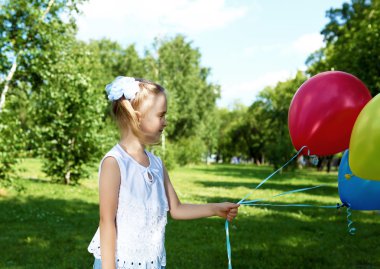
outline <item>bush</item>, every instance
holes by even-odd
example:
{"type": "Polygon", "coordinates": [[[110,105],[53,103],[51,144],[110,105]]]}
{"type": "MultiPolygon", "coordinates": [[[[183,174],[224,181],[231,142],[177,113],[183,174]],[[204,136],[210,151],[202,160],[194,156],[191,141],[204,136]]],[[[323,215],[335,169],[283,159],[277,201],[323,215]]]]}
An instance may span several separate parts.
{"type": "Polygon", "coordinates": [[[201,138],[196,136],[191,136],[193,137],[183,138],[179,140],[179,141],[175,143],[175,145],[173,149],[176,162],[180,165],[193,164],[197,164],[201,162],[204,155],[207,150],[206,146],[204,142],[201,138]]]}

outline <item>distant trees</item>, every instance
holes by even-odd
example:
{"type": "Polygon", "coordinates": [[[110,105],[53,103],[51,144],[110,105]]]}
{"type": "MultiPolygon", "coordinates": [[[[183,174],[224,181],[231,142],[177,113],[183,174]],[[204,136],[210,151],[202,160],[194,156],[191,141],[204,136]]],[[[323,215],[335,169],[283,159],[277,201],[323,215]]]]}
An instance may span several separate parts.
{"type": "Polygon", "coordinates": [[[340,70],[353,74],[363,81],[370,90],[373,96],[380,93],[380,0],[352,0],[351,3],[344,3],[341,8],[332,8],[325,13],[330,20],[321,32],[324,36],[326,43],[324,47],[310,55],[306,61],[308,68],[305,74],[298,72],[296,76],[284,82],[280,82],[274,87],[267,87],[261,91],[251,106],[247,110],[243,107],[236,108],[232,111],[220,110],[219,112],[225,120],[220,128],[223,137],[219,139],[218,152],[227,162],[231,156],[238,155],[257,162],[263,159],[277,166],[286,162],[294,151],[289,135],[287,123],[287,116],[290,103],[294,94],[299,87],[307,78],[306,74],[311,76],[324,71],[333,70],[340,70]]]}
{"type": "Polygon", "coordinates": [[[105,85],[120,75],[141,77],[155,81],[165,87],[168,93],[169,108],[166,134],[165,153],[158,147],[155,153],[162,156],[170,169],[176,163],[183,164],[200,161],[202,156],[212,152],[216,146],[215,103],[220,94],[219,86],[208,82],[210,69],[200,66],[201,53],[182,35],[155,41],[152,46],[144,55],[140,55],[133,44],[125,47],[116,42],[106,39],[83,42],[75,39],[76,25],[71,15],[77,11],[78,6],[82,1],[51,1],[45,4],[39,1],[9,0],[3,4],[0,13],[0,29],[3,34],[0,44],[0,80],[1,93],[5,93],[4,86],[9,88],[0,121],[0,179],[9,178],[17,159],[23,156],[25,151],[29,156],[40,157],[43,161],[43,171],[54,181],[71,184],[88,175],[88,168],[95,164],[105,152],[118,138],[118,132],[110,117],[110,104],[107,100],[104,89],[105,85]],[[10,81],[4,81],[17,55],[17,67],[10,81]],[[48,6],[49,11],[44,20],[38,21],[48,6]],[[68,22],[61,21],[61,13],[67,14],[68,22]]]}
{"type": "MultiPolygon", "coordinates": [[[[124,47],[117,42],[106,39],[84,42],[76,40],[76,24],[72,14],[77,13],[83,0],[52,0],[48,1],[6,0],[1,2],[0,21],[0,92],[3,97],[0,115],[0,179],[10,179],[14,166],[19,158],[27,155],[43,158],[43,170],[51,179],[68,184],[77,182],[88,175],[88,168],[95,165],[104,152],[118,140],[118,132],[110,117],[110,104],[105,97],[104,86],[119,75],[141,77],[160,83],[168,91],[168,125],[165,131],[165,148],[157,147],[151,148],[163,158],[169,168],[177,164],[193,163],[213,154],[227,162],[235,155],[257,163],[268,162],[277,166],[285,162],[294,152],[287,126],[287,113],[292,98],[296,90],[308,77],[300,71],[293,77],[272,87],[267,87],[261,91],[254,102],[248,107],[237,103],[232,111],[216,107],[216,101],[220,96],[220,86],[209,81],[211,68],[201,66],[201,53],[185,36],[179,35],[170,38],[156,39],[143,54],[139,53],[134,44],[124,47]]],[[[327,45],[307,58],[308,69],[305,74],[311,75],[331,69],[346,71],[355,75],[366,83],[374,96],[380,90],[380,0],[352,0],[352,3],[344,3],[341,8],[330,9],[327,14],[330,20],[322,31],[327,45]]]]}
{"type": "Polygon", "coordinates": [[[380,92],[380,0],[352,0],[351,3],[345,3],[339,8],[331,8],[326,14],[330,21],[326,25],[321,32],[324,36],[327,45],[311,55],[307,60],[308,68],[307,72],[312,75],[316,74],[320,72],[333,69],[347,72],[356,76],[364,82],[371,92],[373,96],[380,92]]]}
{"type": "Polygon", "coordinates": [[[158,82],[168,91],[168,125],[165,131],[167,139],[171,142],[176,149],[173,153],[174,157],[180,165],[192,162],[199,162],[202,155],[206,155],[214,149],[216,144],[215,137],[216,130],[214,117],[216,105],[216,100],[220,95],[220,87],[208,81],[210,73],[210,69],[200,65],[201,55],[198,49],[192,47],[192,42],[188,41],[183,35],[178,35],[173,38],[160,40],[156,40],[151,51],[147,51],[145,59],[147,73],[145,77],[158,82]]]}
{"type": "Polygon", "coordinates": [[[236,106],[232,111],[220,110],[220,117],[224,119],[221,129],[221,136],[219,142],[219,153],[227,162],[233,156],[239,156],[257,163],[268,161],[276,166],[285,163],[294,151],[290,138],[287,124],[288,116],[288,110],[292,99],[296,91],[307,78],[302,72],[298,72],[294,78],[290,78],[286,81],[277,83],[275,87],[267,87],[259,93],[257,100],[253,102],[251,106],[247,108],[242,105],[236,106]]]}

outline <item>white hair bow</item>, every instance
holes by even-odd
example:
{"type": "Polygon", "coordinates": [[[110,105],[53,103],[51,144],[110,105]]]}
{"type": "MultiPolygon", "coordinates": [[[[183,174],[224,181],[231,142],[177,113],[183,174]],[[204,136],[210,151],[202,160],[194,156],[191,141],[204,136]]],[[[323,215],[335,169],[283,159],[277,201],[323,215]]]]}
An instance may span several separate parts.
{"type": "Polygon", "coordinates": [[[124,95],[126,99],[131,101],[135,96],[137,92],[139,92],[140,88],[139,85],[139,81],[137,81],[132,77],[118,76],[113,82],[107,85],[105,89],[106,89],[107,94],[110,101],[118,100],[119,99],[124,95]]]}

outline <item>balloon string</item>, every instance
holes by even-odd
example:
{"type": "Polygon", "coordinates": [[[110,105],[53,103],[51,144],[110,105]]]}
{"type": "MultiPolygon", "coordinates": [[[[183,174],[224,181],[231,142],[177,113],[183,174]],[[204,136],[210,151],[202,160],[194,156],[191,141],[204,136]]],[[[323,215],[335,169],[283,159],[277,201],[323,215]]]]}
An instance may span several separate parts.
{"type": "Polygon", "coordinates": [[[347,205],[346,211],[347,215],[347,219],[348,225],[347,224],[348,233],[351,235],[355,235],[356,231],[356,229],[357,228],[353,227],[353,221],[351,219],[351,214],[352,216],[351,209],[351,208],[349,204],[345,204],[346,207],[347,205]]]}
{"type": "Polygon", "coordinates": [[[317,186],[305,188],[298,189],[289,191],[274,195],[274,196],[268,198],[258,199],[248,201],[244,201],[240,203],[244,205],[251,204],[255,203],[259,201],[264,201],[273,198],[286,195],[289,194],[305,191],[322,187],[327,185],[320,185],[318,186],[317,186]]]}
{"type": "Polygon", "coordinates": [[[337,209],[339,208],[335,205],[327,206],[322,206],[306,204],[264,204],[261,203],[257,204],[247,204],[245,205],[252,206],[264,206],[281,207],[307,207],[324,208],[333,208],[337,209]]]}
{"type": "MultiPolygon", "coordinates": [[[[308,154],[306,154],[311,157],[311,162],[316,165],[318,163],[318,159],[316,155],[312,155],[310,156],[310,148],[309,150],[307,146],[302,146],[300,150],[288,161],[281,167],[272,173],[258,184],[255,189],[256,189],[260,188],[263,184],[280,171],[284,168],[290,163],[306,148],[308,149],[308,154]]],[[[225,225],[227,250],[228,262],[228,269],[232,269],[232,263],[231,256],[232,258],[231,251],[231,246],[229,236],[229,223],[226,219],[225,225]]],[[[253,192],[254,191],[251,191],[238,202],[238,204],[242,204],[253,192]]],[[[296,192],[294,191],[290,191],[292,192],[287,192],[286,194],[296,192]]],[[[279,195],[278,196],[286,195],[284,193],[279,195]]],[[[308,189],[310,188],[305,188],[308,189]]]]}
{"type": "MultiPolygon", "coordinates": [[[[355,235],[356,231],[356,228],[352,227],[353,222],[350,218],[352,214],[351,212],[351,208],[349,204],[343,203],[341,206],[338,202],[336,205],[330,205],[322,206],[318,205],[302,204],[280,204],[256,203],[253,201],[246,202],[241,205],[251,206],[280,207],[302,207],[325,208],[333,208],[338,209],[342,207],[346,207],[348,226],[348,233],[351,235],[355,235]]],[[[229,231],[228,222],[227,220],[225,224],[227,243],[228,265],[228,269],[232,269],[231,254],[231,248],[229,236],[229,231]]],[[[296,190],[284,193],[282,195],[298,192],[309,189],[314,189],[315,187],[311,187],[313,188],[308,188],[296,190]]],[[[281,195],[276,195],[272,197],[277,197],[281,195]]],[[[316,187],[321,187],[322,186],[318,186],[316,187]]],[[[260,199],[263,200],[265,199],[260,199]]]]}
{"type": "Polygon", "coordinates": [[[227,248],[228,264],[228,269],[232,269],[231,252],[231,246],[229,236],[229,228],[228,221],[225,222],[226,239],[227,248]]]}
{"type": "MultiPolygon", "coordinates": [[[[304,148],[307,148],[307,146],[303,146],[293,157],[282,166],[278,169],[272,173],[266,178],[259,183],[256,187],[255,189],[257,189],[259,188],[267,181],[281,170],[287,166],[290,163],[302,152],[304,148]]],[[[249,193],[241,199],[238,203],[239,204],[241,203],[250,196],[253,192],[252,190],[250,193],[249,193]]],[[[308,150],[308,155],[310,152],[310,150],[308,150]]]]}
{"type": "MultiPolygon", "coordinates": [[[[293,193],[309,190],[318,188],[323,186],[325,185],[321,185],[319,186],[318,186],[307,188],[298,189],[281,193],[265,199],[259,199],[248,201],[244,201],[240,203],[243,205],[253,206],[260,205],[264,205],[262,204],[254,204],[258,201],[264,201],[269,199],[278,197],[293,193]]],[[[231,247],[229,235],[229,222],[227,221],[225,222],[226,242],[227,251],[228,261],[228,269],[232,269],[231,252],[231,247]]],[[[303,206],[307,206],[309,205],[305,205],[303,206]]]]}

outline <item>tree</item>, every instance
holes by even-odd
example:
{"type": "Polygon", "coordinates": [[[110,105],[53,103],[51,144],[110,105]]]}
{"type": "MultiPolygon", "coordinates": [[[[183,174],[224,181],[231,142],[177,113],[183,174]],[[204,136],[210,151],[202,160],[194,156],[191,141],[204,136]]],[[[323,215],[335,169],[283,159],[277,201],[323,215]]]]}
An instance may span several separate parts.
{"type": "Polygon", "coordinates": [[[15,172],[14,165],[18,162],[18,158],[21,156],[20,151],[22,151],[26,143],[21,142],[26,140],[26,136],[22,129],[21,123],[18,118],[14,116],[11,106],[16,102],[13,98],[15,96],[11,96],[3,109],[0,119],[0,185],[9,185],[12,181],[12,177],[15,172]]]}
{"type": "Polygon", "coordinates": [[[15,73],[20,61],[26,63],[37,54],[39,50],[43,50],[48,41],[49,35],[64,25],[60,15],[64,12],[70,17],[73,10],[77,10],[77,5],[84,0],[51,0],[47,3],[42,3],[39,1],[13,0],[11,1],[6,1],[2,6],[0,13],[0,31],[2,34],[2,38],[0,42],[0,49],[2,56],[0,59],[0,72],[2,75],[8,70],[1,94],[0,103],[0,114],[5,103],[5,99],[15,73]]]}
{"type": "Polygon", "coordinates": [[[34,121],[31,117],[31,96],[38,93],[40,87],[50,74],[49,66],[55,61],[56,46],[61,38],[66,32],[76,28],[72,15],[78,11],[77,6],[84,1],[80,0],[32,1],[22,0],[2,1],[0,12],[0,76],[1,106],[2,110],[0,124],[1,157],[0,163],[0,178],[8,178],[13,166],[17,161],[21,151],[26,148],[31,149],[35,143],[33,136],[34,121]],[[63,13],[68,18],[69,22],[64,22],[62,18],[63,13]],[[7,95],[7,102],[4,101],[7,95]]]}
{"type": "Polygon", "coordinates": [[[171,39],[157,40],[153,47],[156,51],[148,52],[146,57],[148,72],[148,78],[154,81],[158,81],[168,92],[168,105],[170,112],[168,119],[169,124],[167,128],[168,138],[174,141],[178,140],[183,137],[189,137],[198,134],[198,125],[204,118],[215,106],[216,99],[220,96],[220,87],[207,81],[210,72],[210,68],[201,67],[200,62],[201,55],[198,49],[192,48],[191,43],[186,41],[184,36],[179,35],[171,39]]]}
{"type": "Polygon", "coordinates": [[[352,0],[351,3],[344,3],[341,8],[332,8],[327,12],[327,16],[330,20],[321,32],[324,36],[326,42],[326,46],[309,56],[306,62],[308,66],[307,73],[313,75],[326,70],[338,70],[347,72],[356,76],[366,84],[373,96],[380,92],[380,26],[380,0],[352,0]]]}
{"type": "Polygon", "coordinates": [[[97,40],[91,40],[88,45],[97,49],[99,54],[101,63],[106,73],[102,76],[105,81],[111,82],[115,77],[119,76],[123,76],[140,77],[142,78],[146,76],[146,70],[144,58],[139,56],[134,44],[127,46],[129,47],[124,48],[117,42],[107,39],[103,39],[97,40]]]}
{"type": "Polygon", "coordinates": [[[248,121],[247,114],[247,107],[243,104],[236,102],[230,112],[228,109],[222,108],[218,109],[218,113],[220,120],[218,131],[217,158],[221,158],[225,162],[229,162],[233,156],[239,156],[248,157],[247,146],[247,142],[244,138],[248,130],[244,130],[244,125],[246,125],[248,121]]]}
{"type": "Polygon", "coordinates": [[[197,162],[201,159],[201,155],[207,153],[213,146],[213,140],[210,136],[210,129],[204,127],[212,121],[211,116],[215,108],[216,99],[220,96],[220,87],[207,81],[211,70],[200,65],[201,54],[198,49],[192,47],[192,43],[187,41],[184,36],[179,35],[169,39],[156,40],[153,45],[153,51],[146,51],[145,59],[145,65],[147,72],[147,78],[159,83],[167,90],[168,102],[168,126],[166,127],[167,139],[178,145],[177,151],[187,151],[191,150],[194,154],[189,154],[184,152],[176,154],[178,162],[184,163],[184,158],[179,156],[186,156],[186,162],[197,162]],[[187,149],[180,144],[187,144],[191,141],[197,141],[192,149],[187,149]],[[199,137],[205,138],[205,140],[198,140],[199,137]]]}
{"type": "Polygon", "coordinates": [[[54,78],[47,81],[41,88],[38,95],[34,95],[33,102],[35,104],[34,117],[37,127],[35,128],[40,146],[38,154],[44,158],[43,171],[55,181],[62,182],[68,184],[77,182],[81,178],[89,175],[85,165],[97,161],[105,149],[103,146],[106,137],[102,133],[104,111],[106,104],[103,88],[99,86],[104,83],[99,77],[103,71],[99,55],[95,55],[96,51],[91,51],[88,45],[82,42],[77,42],[73,36],[62,44],[63,48],[60,53],[56,63],[49,66],[54,78]]]}
{"type": "Polygon", "coordinates": [[[265,138],[263,149],[263,151],[268,160],[276,167],[285,163],[294,152],[294,148],[291,142],[288,129],[288,112],[292,98],[297,90],[306,79],[305,75],[301,72],[298,72],[295,77],[283,82],[279,82],[275,87],[267,87],[259,93],[258,100],[253,103],[250,108],[252,111],[256,111],[256,119],[259,124],[261,132],[261,136],[265,138]]]}

